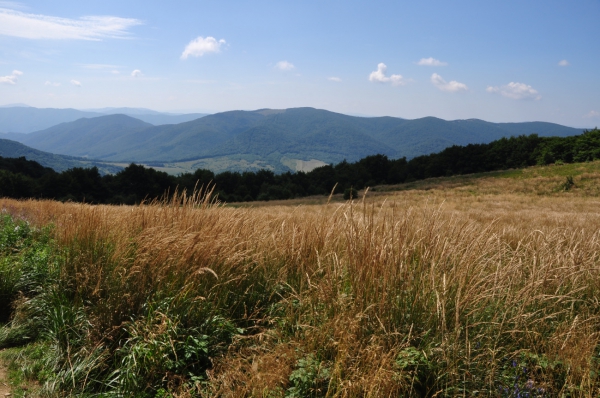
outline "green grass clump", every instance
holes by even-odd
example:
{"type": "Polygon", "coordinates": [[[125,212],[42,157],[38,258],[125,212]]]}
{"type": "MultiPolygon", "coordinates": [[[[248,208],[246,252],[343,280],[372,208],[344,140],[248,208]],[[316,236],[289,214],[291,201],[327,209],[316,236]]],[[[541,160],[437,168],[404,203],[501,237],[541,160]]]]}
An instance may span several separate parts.
{"type": "Polygon", "coordinates": [[[41,230],[33,228],[24,220],[14,220],[8,215],[1,215],[0,220],[0,324],[7,324],[0,327],[0,348],[18,345],[34,340],[39,332],[42,323],[39,316],[36,299],[50,281],[56,277],[56,268],[52,259],[53,248],[50,236],[51,227],[41,230]]]}
{"type": "MultiPolygon", "coordinates": [[[[479,201],[465,194],[454,200],[453,211],[425,206],[416,209],[387,202],[369,204],[366,199],[306,208],[276,207],[256,209],[233,209],[195,198],[131,207],[111,207],[41,202],[21,203],[24,215],[51,212],[56,228],[43,230],[32,227],[24,234],[16,218],[4,217],[2,227],[6,249],[1,253],[6,291],[12,293],[7,322],[0,330],[0,344],[16,346],[4,354],[23,380],[36,380],[45,396],[150,397],[364,397],[543,396],[594,397],[600,389],[600,309],[596,299],[599,283],[600,218],[587,214],[555,212],[538,223],[552,208],[526,208],[537,195],[508,195],[493,217],[473,208],[479,201]],[[457,208],[466,202],[472,215],[457,208]],[[528,209],[517,214],[508,205],[528,209]]],[[[573,202],[565,193],[542,198],[556,207],[573,202]]]]}

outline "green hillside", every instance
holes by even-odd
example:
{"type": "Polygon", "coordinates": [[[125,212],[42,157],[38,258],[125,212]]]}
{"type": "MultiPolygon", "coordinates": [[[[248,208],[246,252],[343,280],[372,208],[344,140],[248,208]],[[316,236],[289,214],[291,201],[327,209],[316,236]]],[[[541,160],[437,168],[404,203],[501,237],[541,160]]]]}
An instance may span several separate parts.
{"type": "Polygon", "coordinates": [[[350,116],[312,108],[295,108],[282,110],[232,111],[209,115],[199,119],[174,125],[152,126],[133,118],[122,115],[107,116],[66,123],[33,134],[23,142],[37,149],[74,156],[83,156],[116,162],[166,163],[168,167],[178,167],[175,163],[197,161],[207,167],[223,170],[230,168],[237,169],[263,167],[276,171],[290,170],[290,164],[313,160],[328,163],[336,163],[344,160],[353,161],[375,154],[383,154],[392,158],[413,157],[436,152],[453,145],[465,145],[471,143],[487,143],[500,138],[516,135],[537,133],[541,136],[569,136],[580,134],[581,130],[549,123],[491,123],[476,119],[448,121],[432,117],[411,120],[389,117],[366,118],[350,116]]]}
{"type": "Polygon", "coordinates": [[[144,114],[122,113],[124,114],[154,125],[178,124],[198,119],[208,115],[203,113],[197,113],[177,115],[163,114],[144,114]]]}
{"type": "Polygon", "coordinates": [[[152,127],[152,125],[126,115],[117,114],[90,118],[84,118],[68,123],[63,123],[41,131],[25,135],[21,138],[21,142],[47,152],[58,153],[74,156],[96,158],[105,158],[115,154],[114,142],[127,134],[132,134],[152,127]]]}
{"type": "Polygon", "coordinates": [[[0,139],[0,157],[11,158],[15,158],[24,157],[28,160],[36,161],[43,166],[52,168],[56,171],[61,172],[71,168],[80,167],[87,168],[97,166],[101,174],[111,174],[117,172],[123,168],[101,162],[75,158],[70,156],[59,155],[38,150],[27,146],[21,143],[15,141],[4,139],[0,139]]]}
{"type": "MultiPolygon", "coordinates": [[[[557,165],[595,161],[600,159],[600,130],[595,129],[576,136],[562,137],[542,137],[535,135],[502,138],[487,144],[473,144],[449,147],[440,152],[413,158],[390,159],[384,155],[370,155],[356,162],[341,162],[335,165],[321,165],[308,172],[298,173],[276,173],[266,170],[260,170],[260,160],[247,157],[246,170],[215,172],[211,170],[197,169],[191,173],[180,172],[173,175],[140,165],[130,164],[115,175],[101,177],[96,170],[73,169],[62,173],[53,173],[52,179],[48,180],[36,162],[25,162],[23,158],[3,160],[4,180],[0,179],[0,196],[19,198],[30,197],[93,201],[99,203],[135,203],[147,198],[159,197],[166,192],[186,190],[190,192],[196,187],[214,184],[220,199],[230,202],[285,199],[316,195],[329,195],[336,186],[337,192],[351,194],[351,190],[384,185],[389,187],[373,189],[390,189],[389,185],[402,184],[433,178],[502,171],[502,176],[518,176],[523,167],[538,165],[557,165]]],[[[566,178],[561,181],[554,180],[552,189],[571,190],[575,185],[579,188],[589,185],[584,177],[573,179],[586,171],[576,172],[572,167],[563,168],[566,178]]],[[[229,168],[240,169],[242,165],[229,163],[229,168]]],[[[589,191],[598,193],[597,185],[589,191]]]]}
{"type": "Polygon", "coordinates": [[[174,125],[157,126],[136,134],[130,134],[115,142],[123,150],[118,154],[108,158],[109,160],[140,161],[162,161],[195,159],[205,156],[211,156],[211,150],[224,143],[255,125],[267,117],[259,112],[237,111],[231,111],[207,116],[193,121],[174,125]]]}

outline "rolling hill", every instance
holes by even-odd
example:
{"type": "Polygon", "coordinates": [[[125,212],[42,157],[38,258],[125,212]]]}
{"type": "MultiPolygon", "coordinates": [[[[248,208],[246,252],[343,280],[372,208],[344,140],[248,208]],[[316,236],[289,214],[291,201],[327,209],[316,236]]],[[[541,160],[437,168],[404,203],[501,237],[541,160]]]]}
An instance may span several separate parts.
{"type": "Polygon", "coordinates": [[[582,130],[549,123],[492,123],[475,119],[448,121],[432,117],[411,120],[389,117],[370,118],[350,116],[312,108],[295,108],[279,110],[265,109],[254,111],[229,111],[178,124],[154,126],[126,115],[114,115],[83,119],[59,125],[21,137],[15,137],[30,146],[45,151],[74,156],[81,156],[115,162],[177,163],[195,161],[194,167],[207,167],[219,172],[223,170],[266,167],[276,171],[294,170],[294,162],[310,161],[336,163],[343,160],[354,161],[369,155],[380,153],[392,158],[405,157],[409,158],[440,151],[449,146],[473,143],[487,143],[502,137],[536,133],[542,136],[567,136],[579,134],[582,130]]]}
{"type": "Polygon", "coordinates": [[[180,114],[164,112],[160,112],[144,108],[133,108],[125,107],[119,108],[109,107],[111,108],[90,109],[87,111],[91,111],[106,115],[121,114],[133,117],[153,125],[178,124],[198,119],[207,115],[206,113],[192,113],[180,114]]]}
{"type": "Polygon", "coordinates": [[[97,166],[101,174],[112,174],[117,172],[123,168],[101,162],[84,159],[79,159],[71,156],[59,155],[38,150],[27,146],[21,143],[15,141],[4,139],[0,139],[0,156],[7,158],[15,158],[24,157],[28,160],[36,161],[45,167],[49,167],[59,172],[72,168],[77,167],[87,168],[97,166]]]}
{"type": "Polygon", "coordinates": [[[48,152],[66,154],[71,156],[97,158],[105,158],[115,154],[115,149],[112,144],[121,137],[127,134],[133,134],[139,131],[147,129],[153,125],[125,115],[110,115],[91,118],[82,118],[72,122],[60,124],[41,131],[20,136],[20,142],[48,152]],[[93,148],[91,154],[89,148],[93,148]]]}

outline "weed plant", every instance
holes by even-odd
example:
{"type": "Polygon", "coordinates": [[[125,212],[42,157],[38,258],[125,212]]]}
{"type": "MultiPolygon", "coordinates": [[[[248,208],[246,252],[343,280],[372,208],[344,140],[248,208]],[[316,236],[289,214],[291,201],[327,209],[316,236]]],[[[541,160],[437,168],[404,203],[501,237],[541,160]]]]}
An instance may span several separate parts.
{"type": "Polygon", "coordinates": [[[409,192],[382,199],[299,207],[228,208],[220,204],[207,192],[129,207],[94,206],[46,201],[0,201],[4,213],[1,242],[8,242],[2,252],[2,293],[10,299],[8,322],[0,331],[0,344],[8,345],[9,336],[27,319],[34,319],[38,333],[9,345],[29,344],[11,362],[42,383],[43,394],[50,396],[157,397],[443,397],[466,396],[505,397],[593,397],[599,394],[600,307],[598,303],[600,238],[597,203],[585,198],[515,194],[487,195],[485,181],[474,196],[468,187],[447,191],[409,192]],[[30,233],[14,238],[15,226],[25,224],[27,219],[30,233]]]}

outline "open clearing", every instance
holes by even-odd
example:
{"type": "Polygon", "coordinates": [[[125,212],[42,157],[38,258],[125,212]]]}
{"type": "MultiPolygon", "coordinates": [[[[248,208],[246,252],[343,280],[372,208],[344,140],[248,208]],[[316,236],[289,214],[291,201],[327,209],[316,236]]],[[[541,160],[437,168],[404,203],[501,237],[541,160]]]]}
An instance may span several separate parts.
{"type": "MultiPolygon", "coordinates": [[[[0,200],[1,211],[34,226],[54,225],[51,233],[60,254],[47,271],[49,277],[35,290],[48,293],[30,297],[48,312],[47,338],[34,344],[43,363],[53,363],[53,372],[42,373],[45,388],[74,393],[117,391],[126,396],[153,396],[168,390],[177,396],[359,397],[364,396],[512,396],[514,391],[532,396],[599,396],[600,305],[597,299],[600,282],[600,175],[597,162],[430,180],[393,187],[376,187],[350,204],[339,196],[221,206],[199,196],[135,207],[82,205],[70,203],[0,200]]],[[[29,316],[32,306],[17,306],[13,328],[31,327],[29,316]]]]}

